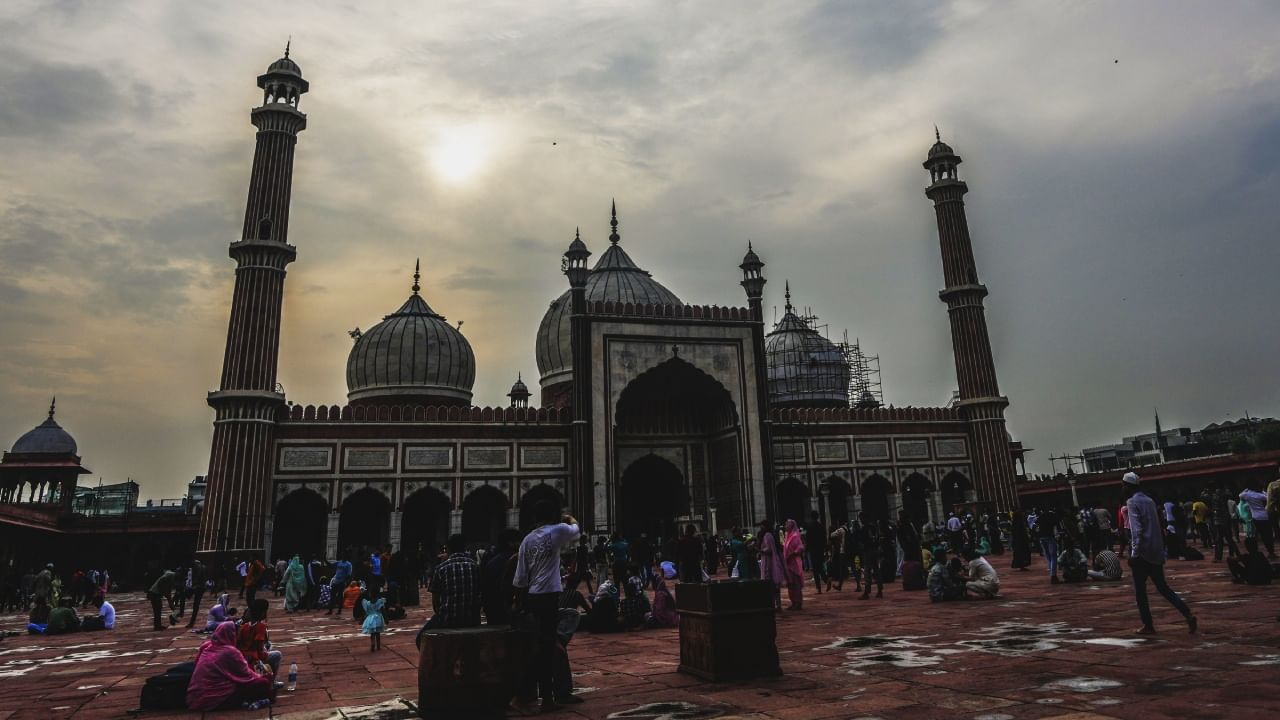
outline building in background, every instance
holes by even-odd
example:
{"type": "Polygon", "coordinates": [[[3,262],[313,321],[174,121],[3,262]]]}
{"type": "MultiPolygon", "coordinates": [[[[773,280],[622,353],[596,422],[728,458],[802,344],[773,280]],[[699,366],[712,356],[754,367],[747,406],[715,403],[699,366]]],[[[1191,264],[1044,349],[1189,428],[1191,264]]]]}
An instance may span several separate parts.
{"type": "MultiPolygon", "coordinates": [[[[751,525],[767,517],[804,519],[813,509],[838,522],[857,512],[888,518],[902,507],[919,520],[969,502],[1007,510],[1016,505],[1014,451],[1002,414],[1009,401],[999,391],[983,310],[986,288],[979,279],[962,200],[968,186],[958,177],[959,156],[937,137],[925,160],[938,225],[945,284],[940,294],[951,319],[958,387],[957,401],[946,408],[884,407],[865,356],[853,365],[844,345],[826,339],[812,315],[787,303],[784,317],[769,330],[763,318],[764,262],[751,247],[739,265],[747,306],[690,305],[652,276],[623,249],[616,208],[611,212],[608,241],[593,264],[588,243],[576,235],[559,261],[570,287],[551,302],[534,334],[542,407],[528,407],[529,390],[518,378],[508,407],[474,408],[475,356],[464,334],[429,304],[415,269],[408,299],[367,330],[354,330],[347,365],[348,402],[343,406],[306,405],[286,398],[276,381],[286,266],[298,256],[288,234],[294,150],[307,121],[298,104],[310,86],[287,52],[257,79],[264,102],[250,114],[258,133],[241,238],[229,246],[236,273],[221,383],[207,398],[215,413],[214,437],[197,546],[202,553],[335,556],[363,546],[431,553],[451,531],[485,545],[506,527],[527,527],[532,506],[543,499],[570,510],[594,533],[620,532],[669,537],[679,523],[694,522],[709,530],[751,525]]],[[[369,288],[396,301],[396,289],[369,288]]]]}

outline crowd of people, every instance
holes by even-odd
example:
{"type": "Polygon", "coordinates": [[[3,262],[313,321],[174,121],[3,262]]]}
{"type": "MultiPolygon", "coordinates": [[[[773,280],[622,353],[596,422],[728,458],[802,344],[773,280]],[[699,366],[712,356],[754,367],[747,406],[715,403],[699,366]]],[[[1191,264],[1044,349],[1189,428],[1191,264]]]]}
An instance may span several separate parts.
{"type": "MultiPolygon", "coordinates": [[[[207,710],[274,701],[283,654],[271,646],[266,619],[273,598],[285,613],[349,614],[377,652],[388,623],[405,618],[404,604],[417,604],[421,587],[429,592],[433,613],[417,634],[419,643],[434,630],[506,623],[527,629],[537,644],[518,700],[548,709],[575,702],[567,648],[575,632],[608,633],[679,627],[673,584],[703,582],[720,577],[770,581],[775,611],[797,611],[804,610],[803,586],[812,579],[817,593],[842,592],[848,583],[861,600],[883,597],[884,586],[902,580],[903,590],[923,590],[933,603],[998,598],[1001,582],[993,561],[1008,553],[1013,571],[1027,571],[1034,553],[1043,556],[1050,584],[1120,581],[1126,559],[1142,623],[1139,633],[1155,632],[1146,589],[1149,582],[1196,629],[1197,619],[1163,577],[1167,559],[1205,559],[1198,546],[1227,564],[1234,581],[1262,586],[1278,576],[1274,547],[1280,513],[1280,479],[1261,492],[1215,485],[1196,495],[1157,502],[1148,496],[1134,472],[1122,480],[1128,498],[1116,508],[1043,506],[1006,513],[949,512],[945,520],[916,523],[903,511],[895,522],[861,516],[828,529],[815,511],[803,525],[797,517],[712,535],[689,524],[669,537],[590,536],[548,502],[535,507],[536,526],[526,534],[508,529],[489,547],[470,547],[461,535],[453,535],[429,562],[386,548],[351,548],[335,562],[297,555],[268,564],[250,555],[213,574],[198,560],[160,572],[146,588],[153,630],[170,629],[187,616],[186,629],[209,636],[197,653],[186,694],[187,708],[207,710]],[[199,612],[206,594],[214,599],[202,619],[199,612]]],[[[108,595],[117,589],[106,570],[77,570],[64,579],[52,567],[5,578],[0,589],[0,606],[30,611],[28,632],[48,635],[115,628],[117,615],[108,595]]]]}

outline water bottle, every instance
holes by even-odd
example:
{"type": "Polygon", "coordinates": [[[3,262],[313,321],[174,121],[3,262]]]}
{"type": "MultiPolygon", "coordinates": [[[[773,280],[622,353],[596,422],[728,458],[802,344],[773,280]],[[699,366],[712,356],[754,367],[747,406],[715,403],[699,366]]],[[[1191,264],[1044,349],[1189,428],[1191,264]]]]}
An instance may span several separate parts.
{"type": "Polygon", "coordinates": [[[298,669],[297,663],[295,662],[290,665],[288,676],[288,680],[286,688],[287,691],[292,691],[296,690],[297,683],[298,669]]]}

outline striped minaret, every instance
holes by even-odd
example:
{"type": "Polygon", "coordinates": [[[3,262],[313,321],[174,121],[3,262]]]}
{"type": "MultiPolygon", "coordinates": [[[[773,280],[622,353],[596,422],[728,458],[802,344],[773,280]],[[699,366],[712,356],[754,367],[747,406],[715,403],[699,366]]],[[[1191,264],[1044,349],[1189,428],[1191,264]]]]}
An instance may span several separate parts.
{"type": "Polygon", "coordinates": [[[299,98],[310,89],[286,46],[285,55],[256,80],[264,92],[263,104],[251,111],[251,120],[258,130],[241,241],[231,243],[228,254],[237,262],[236,275],[220,388],[207,397],[216,414],[208,478],[207,498],[201,517],[197,548],[202,553],[257,553],[263,549],[270,510],[270,478],[272,445],[275,417],[284,405],[284,396],[276,387],[285,266],[296,258],[295,248],[287,243],[294,151],[298,133],[306,127],[306,116],[298,110],[299,98]]]}
{"type": "Polygon", "coordinates": [[[998,510],[1013,510],[1018,504],[1015,482],[1015,470],[1003,413],[1008,404],[1007,398],[1000,395],[985,317],[983,302],[988,290],[979,280],[966,218],[963,198],[969,188],[956,174],[961,158],[936,134],[936,142],[930,150],[923,167],[930,172],[932,182],[925,192],[935,205],[943,266],[945,287],[940,293],[941,300],[948,305],[959,394],[959,405],[970,420],[974,482],[979,501],[992,502],[998,510]]]}

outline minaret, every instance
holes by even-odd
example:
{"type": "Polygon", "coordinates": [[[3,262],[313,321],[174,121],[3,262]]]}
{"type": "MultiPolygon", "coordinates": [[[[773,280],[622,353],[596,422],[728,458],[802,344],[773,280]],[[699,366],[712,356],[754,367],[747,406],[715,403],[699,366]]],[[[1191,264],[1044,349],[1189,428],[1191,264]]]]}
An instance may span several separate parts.
{"type": "Polygon", "coordinates": [[[216,414],[208,480],[208,492],[196,546],[199,552],[260,552],[264,547],[270,508],[270,478],[274,419],[285,402],[276,385],[285,268],[296,256],[295,248],[287,243],[294,151],[298,133],[306,127],[306,117],[298,109],[299,99],[310,87],[286,47],[284,57],[272,63],[256,83],[264,90],[263,104],[251,111],[251,121],[258,129],[241,241],[231,243],[228,254],[237,264],[233,297],[220,388],[207,397],[216,414]]]}
{"type": "Polygon", "coordinates": [[[979,282],[963,201],[968,189],[956,172],[961,159],[941,138],[935,127],[936,141],[923,165],[930,173],[932,182],[925,192],[935,205],[943,266],[945,287],[939,294],[949,311],[959,394],[959,406],[970,420],[974,479],[979,501],[993,502],[999,511],[1017,508],[1014,467],[1003,415],[1008,399],[1000,395],[982,301],[989,291],[979,282]]]}
{"type": "MultiPolygon", "coordinates": [[[[765,264],[755,252],[749,240],[748,251],[739,266],[743,274],[743,279],[740,283],[746,294],[752,322],[752,347],[755,372],[754,382],[757,393],[757,405],[760,409],[759,415],[762,459],[765,476],[763,480],[764,487],[768,489],[764,494],[765,506],[763,510],[766,517],[777,517],[775,483],[775,471],[773,457],[772,424],[768,388],[768,367],[765,345],[765,332],[762,302],[763,290],[767,280],[762,273],[765,264]]],[[[790,300],[788,281],[787,286],[787,301],[789,306],[790,300]]]]}
{"type": "MultiPolygon", "coordinates": [[[[591,271],[587,264],[590,252],[576,229],[575,237],[562,257],[562,270],[569,280],[571,292],[571,343],[574,372],[572,383],[572,415],[570,473],[566,502],[585,528],[595,528],[594,508],[591,395],[590,319],[587,314],[586,287],[591,271]]],[[[613,237],[617,236],[616,205],[613,214],[613,237]]]]}

